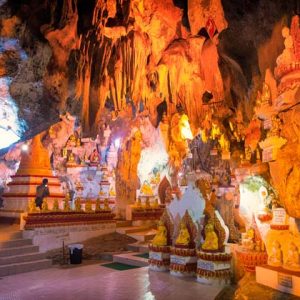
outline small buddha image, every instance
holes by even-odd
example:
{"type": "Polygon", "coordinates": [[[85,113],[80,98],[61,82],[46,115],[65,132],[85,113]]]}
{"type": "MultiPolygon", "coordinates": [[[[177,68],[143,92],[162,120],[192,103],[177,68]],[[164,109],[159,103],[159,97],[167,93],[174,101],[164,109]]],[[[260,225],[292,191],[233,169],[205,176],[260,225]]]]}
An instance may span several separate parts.
{"type": "Polygon", "coordinates": [[[153,195],[153,191],[149,183],[150,182],[145,181],[142,186],[140,192],[142,192],[140,193],[144,195],[151,196],[153,195]]]}
{"type": "Polygon", "coordinates": [[[106,211],[110,211],[111,210],[109,204],[109,200],[106,198],[105,197],[104,204],[104,210],[106,211]]]}
{"type": "Polygon", "coordinates": [[[91,155],[90,156],[90,163],[93,164],[99,164],[100,162],[100,156],[97,150],[98,149],[94,149],[91,155]]]}
{"type": "Polygon", "coordinates": [[[152,242],[153,245],[156,246],[166,246],[167,244],[167,229],[163,222],[161,220],[158,224],[158,230],[152,242]]]}
{"type": "Polygon", "coordinates": [[[300,271],[300,267],[299,254],[297,246],[292,242],[291,242],[288,249],[285,262],[283,266],[286,269],[296,271],[300,271]]]}
{"type": "Polygon", "coordinates": [[[72,151],[68,157],[67,164],[71,165],[72,164],[76,164],[75,157],[72,151]]]}
{"type": "Polygon", "coordinates": [[[76,146],[76,138],[75,134],[72,134],[69,138],[68,142],[67,143],[68,146],[76,146]]]}
{"type": "Polygon", "coordinates": [[[283,255],[280,243],[276,240],[272,242],[272,248],[271,253],[268,258],[268,265],[278,267],[282,265],[283,261],[283,255]]]}
{"type": "Polygon", "coordinates": [[[176,240],[175,245],[185,246],[189,246],[190,242],[190,235],[186,225],[184,222],[181,222],[180,225],[180,230],[178,236],[176,240]]]}
{"type": "Polygon", "coordinates": [[[67,147],[64,147],[62,150],[62,156],[63,158],[67,158],[68,154],[67,149],[67,147]]]}
{"type": "Polygon", "coordinates": [[[214,226],[213,223],[209,222],[208,223],[205,227],[205,240],[203,244],[202,245],[202,250],[210,251],[214,251],[218,250],[218,237],[214,230],[214,226]]]}

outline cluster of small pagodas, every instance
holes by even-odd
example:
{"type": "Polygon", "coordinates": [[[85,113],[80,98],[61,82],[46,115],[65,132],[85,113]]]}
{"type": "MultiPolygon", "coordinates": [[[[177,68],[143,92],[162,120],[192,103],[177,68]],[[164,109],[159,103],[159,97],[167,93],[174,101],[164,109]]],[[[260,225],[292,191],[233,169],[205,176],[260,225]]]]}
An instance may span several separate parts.
{"type": "Polygon", "coordinates": [[[82,202],[80,198],[76,198],[74,202],[74,209],[71,208],[70,201],[70,196],[67,194],[65,199],[63,201],[63,207],[64,208],[60,209],[58,199],[54,199],[53,206],[50,210],[47,199],[46,197],[43,201],[42,207],[41,209],[37,207],[34,199],[30,200],[28,207],[28,212],[31,213],[38,213],[65,212],[80,212],[91,213],[96,212],[94,213],[101,212],[111,212],[111,208],[109,206],[109,201],[106,197],[103,202],[103,207],[101,207],[101,202],[99,198],[96,200],[95,205],[95,209],[93,209],[92,201],[90,200],[86,200],[84,210],[82,208],[82,202]]]}

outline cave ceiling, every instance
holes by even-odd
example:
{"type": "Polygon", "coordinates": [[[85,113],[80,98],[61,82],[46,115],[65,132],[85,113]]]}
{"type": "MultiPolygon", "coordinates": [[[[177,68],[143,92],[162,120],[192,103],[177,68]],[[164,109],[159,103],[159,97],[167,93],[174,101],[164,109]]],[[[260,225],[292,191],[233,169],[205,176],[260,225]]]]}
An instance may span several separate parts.
{"type": "Polygon", "coordinates": [[[9,93],[17,107],[18,117],[23,123],[21,139],[25,140],[46,129],[59,120],[59,115],[67,111],[79,118],[85,136],[92,136],[97,134],[97,125],[103,115],[113,112],[122,115],[129,103],[137,107],[141,102],[155,112],[157,107],[165,98],[169,113],[176,111],[176,105],[180,104],[189,116],[193,128],[197,128],[203,118],[202,95],[207,91],[212,93],[215,101],[222,101],[224,107],[234,111],[240,107],[246,121],[251,119],[253,98],[263,81],[266,68],[274,69],[276,58],[283,49],[282,26],[288,24],[299,1],[267,0],[164,0],[93,0],[89,1],[79,0],[30,0],[24,1],[10,0],[1,2],[0,42],[14,40],[17,45],[2,49],[0,56],[0,75],[9,78],[9,93]],[[211,37],[206,30],[208,18],[212,19],[216,29],[211,37]]]}

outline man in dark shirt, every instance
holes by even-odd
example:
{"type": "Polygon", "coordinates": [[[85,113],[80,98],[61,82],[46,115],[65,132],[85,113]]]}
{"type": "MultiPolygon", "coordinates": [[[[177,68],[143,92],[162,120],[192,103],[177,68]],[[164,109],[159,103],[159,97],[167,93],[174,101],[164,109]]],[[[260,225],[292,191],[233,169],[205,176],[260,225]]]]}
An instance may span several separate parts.
{"type": "Polygon", "coordinates": [[[35,202],[37,207],[42,208],[43,198],[48,196],[50,195],[48,185],[48,179],[44,178],[41,185],[37,186],[36,191],[36,197],[35,202]]]}

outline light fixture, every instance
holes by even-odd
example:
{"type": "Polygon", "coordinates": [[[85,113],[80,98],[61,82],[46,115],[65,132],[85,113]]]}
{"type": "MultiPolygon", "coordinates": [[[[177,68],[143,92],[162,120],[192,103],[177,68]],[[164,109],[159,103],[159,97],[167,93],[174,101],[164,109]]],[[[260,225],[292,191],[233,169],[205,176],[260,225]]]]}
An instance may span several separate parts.
{"type": "Polygon", "coordinates": [[[21,146],[21,150],[24,152],[27,152],[29,148],[28,144],[26,143],[25,143],[21,146]]]}
{"type": "Polygon", "coordinates": [[[116,138],[114,142],[115,149],[116,147],[118,149],[120,146],[121,141],[120,138],[116,138]]]}

